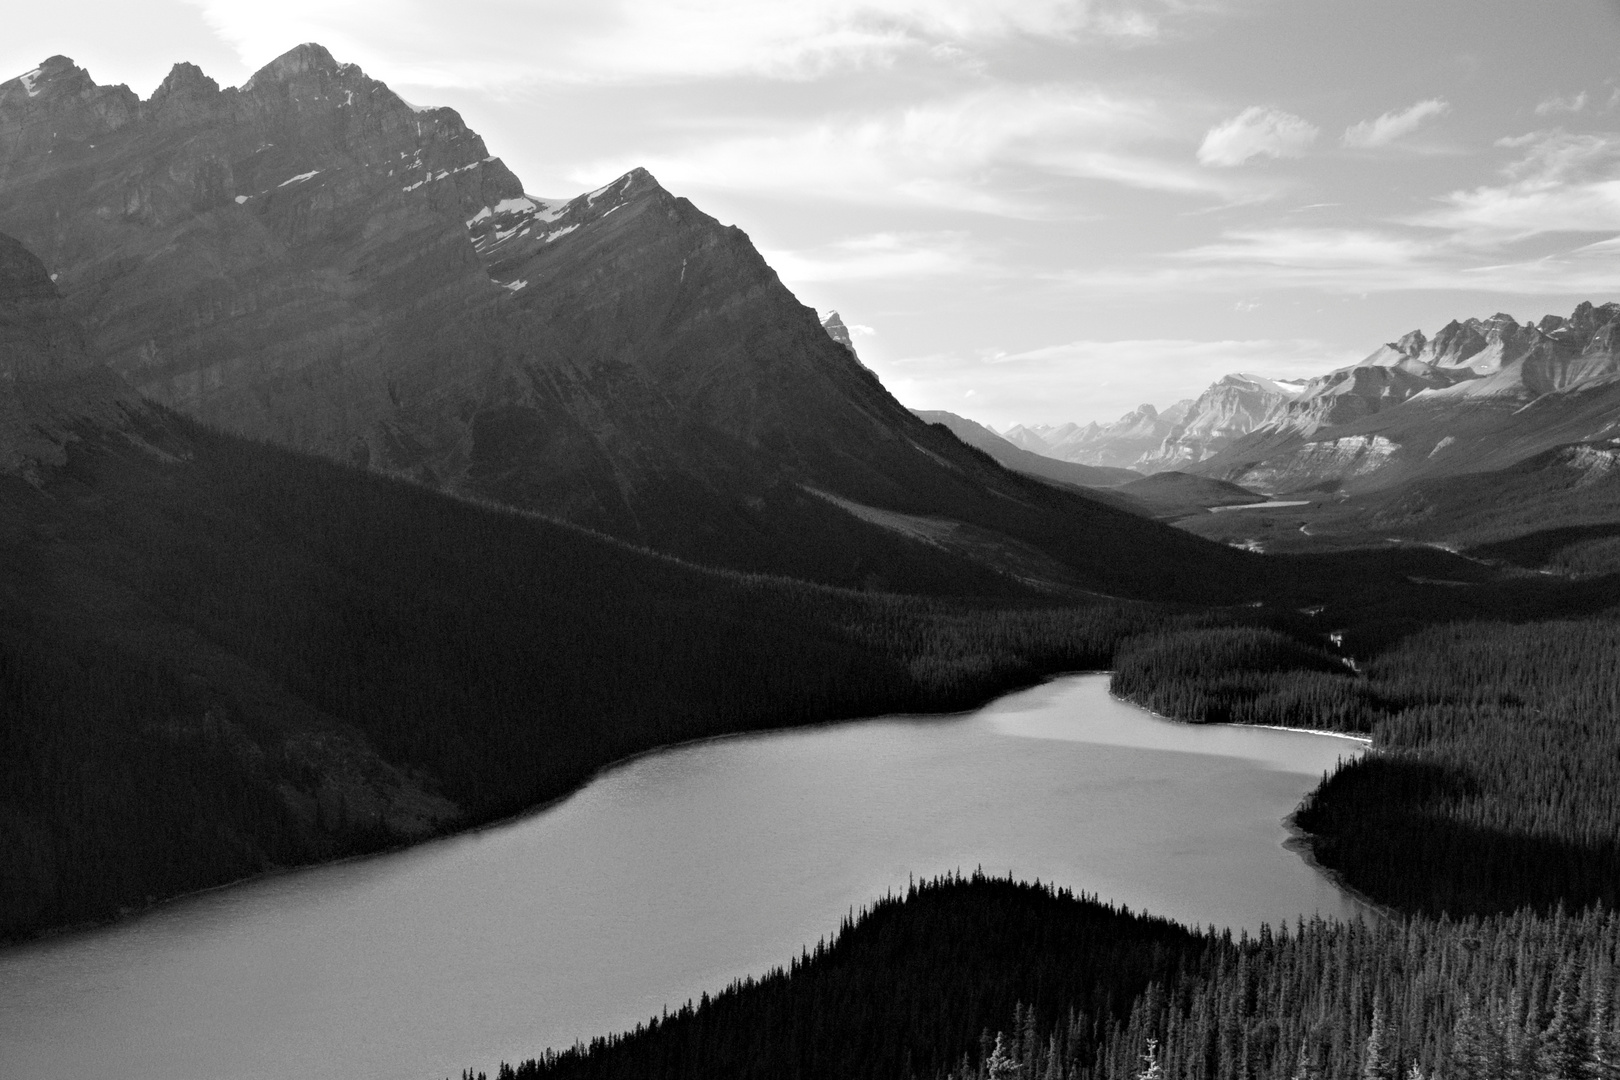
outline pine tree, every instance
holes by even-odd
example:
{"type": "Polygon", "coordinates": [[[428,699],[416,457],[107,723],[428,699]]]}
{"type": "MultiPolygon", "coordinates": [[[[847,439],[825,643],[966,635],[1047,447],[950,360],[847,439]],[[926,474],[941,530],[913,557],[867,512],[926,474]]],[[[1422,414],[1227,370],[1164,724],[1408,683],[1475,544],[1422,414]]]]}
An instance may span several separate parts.
{"type": "Polygon", "coordinates": [[[1542,1037],[1540,1049],[1540,1080],[1583,1080],[1583,1067],[1589,1055],[1585,1027],[1579,1014],[1578,986],[1573,967],[1567,964],[1561,973],[1553,1018],[1542,1037]]]}
{"type": "Polygon", "coordinates": [[[1491,1051],[1491,1040],[1486,1019],[1476,1011],[1469,996],[1463,995],[1452,1033],[1449,1056],[1450,1074],[1470,1080],[1491,1080],[1500,1075],[1500,1068],[1491,1051]]]}
{"type": "Polygon", "coordinates": [[[1394,1070],[1390,1061],[1386,1040],[1385,1023],[1381,1006],[1375,1006],[1371,1029],[1366,1043],[1360,1080],[1395,1080],[1394,1070]]]}
{"type": "Polygon", "coordinates": [[[986,1060],[985,1072],[986,1080],[1015,1080],[1019,1072],[1018,1064],[1004,1047],[1002,1035],[998,1032],[993,1049],[986,1060]]]}
{"type": "Polygon", "coordinates": [[[1320,1080],[1321,1073],[1307,1047],[1306,1041],[1301,1040],[1295,1067],[1290,1080],[1320,1080]]]}
{"type": "Polygon", "coordinates": [[[1157,1051],[1158,1043],[1156,1039],[1148,1039],[1146,1052],[1142,1056],[1142,1070],[1137,1076],[1136,1080],[1163,1080],[1163,1073],[1161,1065],[1158,1060],[1157,1051]]]}

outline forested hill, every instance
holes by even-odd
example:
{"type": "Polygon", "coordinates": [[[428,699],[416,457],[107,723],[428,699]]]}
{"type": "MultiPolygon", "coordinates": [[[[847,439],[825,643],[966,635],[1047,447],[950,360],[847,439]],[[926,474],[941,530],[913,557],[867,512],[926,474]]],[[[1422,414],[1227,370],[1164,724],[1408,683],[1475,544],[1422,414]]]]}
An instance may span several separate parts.
{"type": "Polygon", "coordinates": [[[1263,929],[1257,937],[1195,931],[1040,886],[974,876],[914,886],[904,898],[885,898],[785,969],[739,983],[614,1037],[499,1068],[499,1080],[892,1080],[1164,1080],[1396,1080],[1412,1076],[1486,1080],[1576,1080],[1612,1076],[1620,1062],[1620,1022],[1613,1005],[1620,984],[1620,917],[1603,912],[1546,920],[1523,914],[1478,920],[1364,924],[1314,921],[1263,929]]]}

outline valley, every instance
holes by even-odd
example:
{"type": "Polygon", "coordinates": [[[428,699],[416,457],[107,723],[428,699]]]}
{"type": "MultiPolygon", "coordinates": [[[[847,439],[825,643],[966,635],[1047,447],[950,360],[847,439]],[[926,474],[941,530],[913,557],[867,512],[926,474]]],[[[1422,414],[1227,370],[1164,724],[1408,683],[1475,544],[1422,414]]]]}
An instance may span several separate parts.
{"type": "MultiPolygon", "coordinates": [[[[1564,316],[1465,318],[1399,337],[1354,364],[1302,379],[1228,373],[1200,395],[1103,423],[988,427],[950,409],[908,409],[860,355],[874,330],[803,304],[753,240],[635,167],[576,197],[537,197],[453,108],[420,106],[312,42],[284,52],[231,88],[182,61],[145,98],[56,54],[0,89],[0,1071],[9,1075],[254,1076],[843,1077],[1026,1080],[1599,1080],[1620,1068],[1620,660],[1620,304],[1595,295],[1564,316]]],[[[916,236],[888,233],[838,250],[883,254],[916,236]]],[[[974,361],[1006,373],[1041,348],[974,361]]],[[[1215,139],[1199,167],[1236,168],[1215,139]]]]}

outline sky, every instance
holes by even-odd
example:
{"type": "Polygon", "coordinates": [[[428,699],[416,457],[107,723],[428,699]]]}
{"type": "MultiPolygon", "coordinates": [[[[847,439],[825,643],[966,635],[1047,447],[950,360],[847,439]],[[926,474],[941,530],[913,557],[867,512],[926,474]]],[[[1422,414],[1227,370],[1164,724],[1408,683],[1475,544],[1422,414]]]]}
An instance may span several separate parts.
{"type": "Polygon", "coordinates": [[[54,53],[147,97],[175,61],[190,61],[230,86],[299,42],[318,41],[419,105],[452,105],[537,196],[570,196],[644,165],[671,191],[748,234],[802,303],[843,314],[863,359],[905,405],[953,411],[1002,429],[1015,423],[1108,422],[1145,401],[1163,407],[1233,370],[1294,379],[1353,362],[1408,331],[1505,310],[1523,321],[1620,295],[1620,0],[763,0],[275,0],[56,0],[8,11],[0,79],[22,73],[54,53]]]}

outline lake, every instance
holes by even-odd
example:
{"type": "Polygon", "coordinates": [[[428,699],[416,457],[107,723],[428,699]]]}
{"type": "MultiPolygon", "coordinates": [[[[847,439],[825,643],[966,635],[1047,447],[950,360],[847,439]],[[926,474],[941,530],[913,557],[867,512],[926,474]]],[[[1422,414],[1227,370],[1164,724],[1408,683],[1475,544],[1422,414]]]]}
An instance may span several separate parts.
{"type": "Polygon", "coordinates": [[[648,755],[615,767],[560,804],[514,821],[387,855],[294,872],[181,900],[115,926],[0,951],[0,1076],[29,1080],[115,1076],[130,1080],[312,1077],[441,1079],[625,1027],[747,973],[762,973],[830,934],[848,911],[917,877],[962,869],[1038,878],[1191,923],[1253,928],[1307,914],[1353,915],[1355,904],[1286,848],[1283,819],[1336,761],[1361,751],[1354,740],[1290,731],[1172,724],[1108,697],[1106,674],[1066,676],[959,716],[889,718],[709,741],[648,755]]]}

